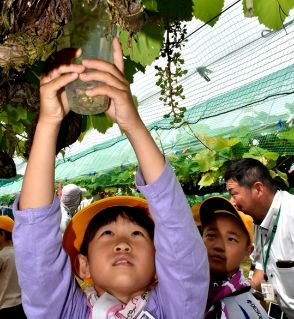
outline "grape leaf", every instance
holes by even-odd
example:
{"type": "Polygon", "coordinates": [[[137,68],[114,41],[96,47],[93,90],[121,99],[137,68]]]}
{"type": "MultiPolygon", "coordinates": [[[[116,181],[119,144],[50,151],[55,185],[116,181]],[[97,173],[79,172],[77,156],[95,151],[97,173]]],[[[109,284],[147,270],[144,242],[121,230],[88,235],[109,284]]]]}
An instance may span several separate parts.
{"type": "Polygon", "coordinates": [[[109,116],[106,115],[106,113],[103,113],[99,114],[90,116],[90,120],[92,127],[102,133],[105,133],[108,128],[112,127],[113,123],[109,116]]]}
{"type": "Polygon", "coordinates": [[[294,7],[294,0],[255,0],[253,3],[253,11],[255,16],[257,16],[260,23],[271,29],[277,30],[281,28],[286,17],[288,16],[290,9],[294,7]]]}
{"type": "Polygon", "coordinates": [[[147,25],[142,28],[142,30],[134,35],[128,42],[129,34],[127,31],[120,31],[120,40],[124,54],[125,55],[130,56],[131,60],[144,66],[151,64],[159,54],[163,41],[164,31],[164,27],[156,25],[147,25]],[[130,42],[130,46],[127,45],[130,42]]]}
{"type": "Polygon", "coordinates": [[[294,128],[293,126],[290,130],[281,132],[277,134],[277,137],[281,139],[285,139],[287,140],[294,141],[294,128]]]}
{"type": "Polygon", "coordinates": [[[206,187],[212,185],[215,181],[215,177],[213,173],[208,172],[208,173],[203,174],[199,182],[198,183],[199,187],[200,185],[200,190],[202,187],[206,187]]]}
{"type": "Polygon", "coordinates": [[[194,160],[198,163],[200,172],[206,172],[210,170],[213,165],[211,164],[214,163],[215,163],[215,159],[216,153],[215,151],[211,151],[207,149],[205,149],[195,155],[194,160]]]}
{"type": "Polygon", "coordinates": [[[133,83],[134,74],[140,71],[144,73],[145,71],[145,66],[142,65],[131,60],[129,56],[126,56],[124,59],[124,74],[129,83],[133,83]]]}
{"type": "Polygon", "coordinates": [[[193,0],[194,4],[193,9],[194,16],[198,19],[208,24],[213,27],[218,20],[222,11],[224,4],[224,0],[215,0],[211,1],[203,0],[193,0]]]}
{"type": "Polygon", "coordinates": [[[279,154],[275,152],[272,152],[262,148],[255,146],[254,146],[250,148],[249,152],[245,152],[242,157],[245,158],[253,158],[260,161],[266,166],[270,169],[275,166],[277,160],[279,156],[279,154]]]}

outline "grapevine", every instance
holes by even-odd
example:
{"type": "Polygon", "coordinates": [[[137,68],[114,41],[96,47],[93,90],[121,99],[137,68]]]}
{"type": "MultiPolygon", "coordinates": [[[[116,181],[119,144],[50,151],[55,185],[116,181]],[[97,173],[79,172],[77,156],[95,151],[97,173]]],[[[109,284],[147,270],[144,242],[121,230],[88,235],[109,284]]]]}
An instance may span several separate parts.
{"type": "Polygon", "coordinates": [[[160,99],[165,105],[169,107],[170,111],[164,115],[164,118],[171,118],[171,124],[179,123],[183,120],[186,108],[179,105],[179,99],[183,100],[185,99],[183,86],[180,83],[180,79],[187,74],[187,70],[181,68],[184,64],[184,60],[181,55],[181,51],[185,45],[186,41],[187,29],[185,24],[181,24],[178,20],[166,26],[166,38],[160,53],[160,56],[166,59],[167,63],[164,67],[155,66],[156,71],[156,75],[159,78],[156,84],[160,89],[160,99]]]}

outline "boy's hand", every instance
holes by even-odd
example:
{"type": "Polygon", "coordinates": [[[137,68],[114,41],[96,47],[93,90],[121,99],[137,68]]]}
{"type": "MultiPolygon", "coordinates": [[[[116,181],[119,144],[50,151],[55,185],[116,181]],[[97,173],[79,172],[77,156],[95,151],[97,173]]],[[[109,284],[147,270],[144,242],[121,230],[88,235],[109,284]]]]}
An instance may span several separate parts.
{"type": "Polygon", "coordinates": [[[114,64],[109,63],[101,60],[87,59],[83,59],[83,65],[88,69],[92,69],[91,71],[83,73],[79,75],[80,79],[85,82],[94,80],[97,81],[102,82],[101,85],[86,91],[87,96],[106,95],[110,98],[110,102],[108,110],[106,112],[111,118],[115,122],[119,125],[120,129],[126,132],[131,132],[135,130],[143,124],[135,107],[132,98],[128,81],[125,78],[123,74],[124,67],[123,56],[121,48],[118,39],[114,37],[113,42],[113,48],[114,64]]]}
{"type": "Polygon", "coordinates": [[[71,49],[66,49],[59,52],[59,56],[64,57],[59,61],[57,60],[53,69],[46,74],[41,80],[40,85],[40,109],[39,122],[53,124],[60,124],[62,120],[69,111],[69,107],[67,98],[64,86],[77,79],[80,73],[84,72],[85,68],[83,65],[71,64],[65,64],[64,56],[70,61],[71,57],[77,57],[81,55],[81,50],[71,49]]]}

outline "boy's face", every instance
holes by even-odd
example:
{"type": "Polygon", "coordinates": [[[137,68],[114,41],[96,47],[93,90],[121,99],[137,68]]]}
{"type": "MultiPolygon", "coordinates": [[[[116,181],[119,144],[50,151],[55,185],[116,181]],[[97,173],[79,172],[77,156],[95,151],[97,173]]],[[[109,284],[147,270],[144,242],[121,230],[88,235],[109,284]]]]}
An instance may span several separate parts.
{"type": "Polygon", "coordinates": [[[101,227],[96,233],[93,239],[88,246],[88,258],[79,254],[80,274],[82,279],[91,277],[94,282],[97,291],[99,295],[106,291],[116,297],[121,301],[126,303],[133,297],[145,292],[155,277],[155,251],[153,242],[150,238],[147,231],[142,227],[125,218],[119,216],[116,221],[101,227]]]}
{"type": "Polygon", "coordinates": [[[252,250],[251,246],[248,242],[248,236],[241,224],[235,217],[227,214],[216,214],[211,223],[203,228],[203,239],[207,249],[209,261],[211,278],[212,281],[219,280],[225,280],[233,275],[238,269],[242,260],[246,256],[248,257],[252,250]]]}

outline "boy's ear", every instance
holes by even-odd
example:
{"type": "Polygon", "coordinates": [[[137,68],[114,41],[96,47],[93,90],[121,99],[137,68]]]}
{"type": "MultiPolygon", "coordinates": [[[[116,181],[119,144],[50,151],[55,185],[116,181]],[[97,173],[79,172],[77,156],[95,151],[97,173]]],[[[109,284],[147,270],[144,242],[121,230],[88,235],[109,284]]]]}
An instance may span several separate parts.
{"type": "Polygon", "coordinates": [[[249,258],[254,249],[253,245],[251,244],[249,244],[246,249],[245,255],[244,256],[243,261],[247,261],[249,258]]]}
{"type": "Polygon", "coordinates": [[[89,267],[88,258],[85,256],[81,254],[78,254],[75,261],[75,270],[78,276],[82,279],[90,278],[91,277],[89,267]]]}

